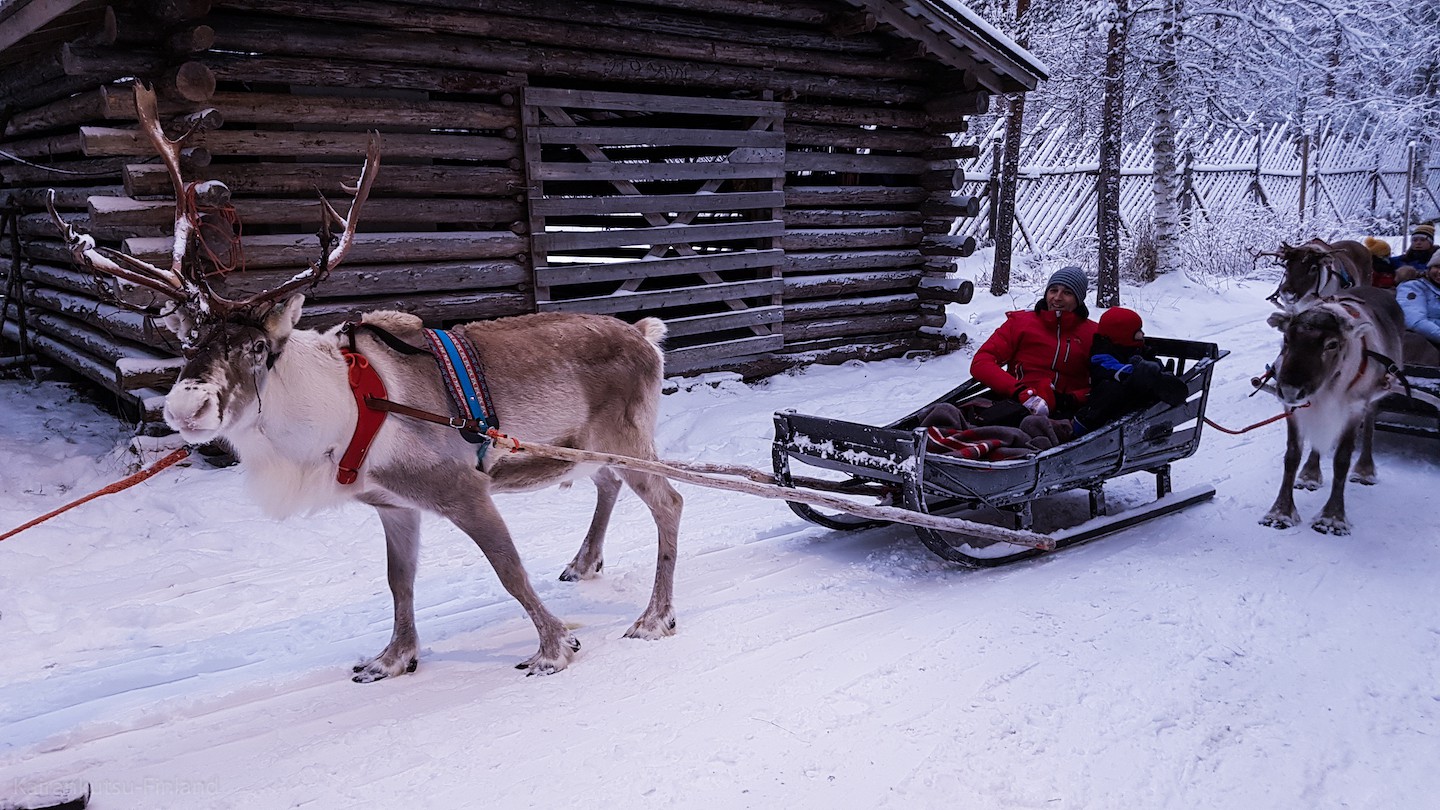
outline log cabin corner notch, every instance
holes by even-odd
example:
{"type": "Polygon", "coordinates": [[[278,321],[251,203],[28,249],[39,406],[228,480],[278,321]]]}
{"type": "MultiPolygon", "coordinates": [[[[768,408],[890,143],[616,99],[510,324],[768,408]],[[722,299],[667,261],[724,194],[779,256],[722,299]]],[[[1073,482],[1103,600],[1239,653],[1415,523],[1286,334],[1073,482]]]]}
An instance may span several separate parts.
{"type": "MultiPolygon", "coordinates": [[[[587,309],[632,318],[655,313],[673,324],[668,374],[730,369],[757,376],[800,362],[883,357],[938,345],[945,303],[916,292],[922,277],[947,272],[951,256],[974,247],[950,244],[951,225],[974,205],[958,195],[952,136],[997,93],[1027,91],[1044,78],[1044,67],[964,6],[947,0],[580,0],[557,7],[523,0],[358,0],[338,6],[314,0],[15,0],[0,9],[0,206],[12,213],[18,240],[0,239],[0,273],[18,275],[33,346],[137,403],[165,387],[174,371],[171,345],[140,315],[103,303],[93,280],[75,272],[44,213],[44,190],[55,187],[62,216],[109,245],[143,257],[168,250],[173,211],[168,179],[137,136],[129,81],[139,77],[158,87],[162,114],[176,124],[203,113],[209,127],[192,134],[184,157],[187,179],[226,181],[243,226],[243,265],[221,282],[238,294],[283,280],[313,252],[318,210],[314,191],[354,181],[367,129],[382,132],[385,163],[349,263],[316,290],[309,316],[319,324],[363,308],[403,308],[437,324],[551,309],[587,309]]],[[[13,306],[3,335],[19,335],[13,306]]]]}

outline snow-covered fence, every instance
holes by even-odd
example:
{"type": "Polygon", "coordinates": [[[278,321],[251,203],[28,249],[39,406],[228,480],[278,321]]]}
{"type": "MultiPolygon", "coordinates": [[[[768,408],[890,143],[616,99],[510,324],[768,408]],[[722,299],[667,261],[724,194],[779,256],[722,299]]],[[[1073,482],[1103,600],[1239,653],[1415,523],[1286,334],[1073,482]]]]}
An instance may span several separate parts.
{"type": "MultiPolygon", "coordinates": [[[[1405,214],[1406,170],[1411,152],[1406,143],[1379,137],[1369,129],[1349,133],[1327,125],[1315,135],[1299,139],[1283,124],[1256,130],[1190,130],[1181,145],[1182,207],[1192,219],[1215,220],[1236,209],[1257,206],[1303,220],[1392,222],[1397,229],[1405,214]]],[[[1031,126],[1022,147],[1016,195],[1014,239],[1017,248],[1048,251],[1095,235],[1098,147],[1094,136],[1077,136],[1056,116],[1048,114],[1031,126]]],[[[978,141],[978,156],[962,163],[966,181],[961,191],[981,200],[980,216],[958,221],[957,234],[982,239],[993,238],[994,200],[998,182],[994,168],[1000,157],[1005,125],[1001,118],[978,141]]],[[[1151,185],[1152,157],[1148,132],[1128,143],[1123,150],[1120,215],[1126,230],[1144,229],[1152,208],[1151,185]]],[[[1440,214],[1440,153],[1431,148],[1429,164],[1416,173],[1411,191],[1411,221],[1431,220],[1440,214]]]]}

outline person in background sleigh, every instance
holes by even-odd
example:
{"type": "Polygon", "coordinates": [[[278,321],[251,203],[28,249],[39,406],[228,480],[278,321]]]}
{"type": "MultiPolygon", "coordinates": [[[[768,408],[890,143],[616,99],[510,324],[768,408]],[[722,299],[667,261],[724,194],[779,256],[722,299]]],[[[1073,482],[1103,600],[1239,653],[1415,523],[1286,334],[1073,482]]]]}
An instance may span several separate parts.
{"type": "Polygon", "coordinates": [[[1403,344],[1403,357],[1405,366],[1440,366],[1440,252],[1432,256],[1424,276],[1405,282],[1397,287],[1397,300],[1403,312],[1407,329],[1403,344]]]}
{"type": "Polygon", "coordinates": [[[1383,289],[1394,289],[1398,282],[1396,276],[1395,266],[1391,258],[1392,248],[1387,241],[1366,235],[1363,242],[1370,252],[1372,257],[1372,286],[1383,289]]]}
{"type": "Polygon", "coordinates": [[[1106,311],[1099,320],[1089,358],[1090,378],[1089,395],[1085,403],[1074,415],[1071,425],[1075,438],[1095,430],[1130,412],[1143,409],[1160,402],[1173,406],[1183,403],[1188,396],[1188,386],[1174,374],[1165,370],[1154,353],[1145,346],[1142,316],[1130,309],[1115,307],[1106,311]]]}
{"type": "Polygon", "coordinates": [[[1436,252],[1435,238],[1435,226],[1432,222],[1416,226],[1411,234],[1409,247],[1404,253],[1392,259],[1392,263],[1395,268],[1397,284],[1425,277],[1429,262],[1436,252]]]}
{"type": "Polygon", "coordinates": [[[1004,415],[987,415],[984,423],[1017,425],[1028,415],[1068,418],[1084,403],[1090,386],[1088,360],[1096,328],[1084,303],[1089,283],[1079,266],[1059,269],[1050,278],[1044,294],[1031,310],[1012,311],[977,351],[970,368],[971,375],[991,389],[997,401],[994,410],[1009,410],[1004,415]]]}

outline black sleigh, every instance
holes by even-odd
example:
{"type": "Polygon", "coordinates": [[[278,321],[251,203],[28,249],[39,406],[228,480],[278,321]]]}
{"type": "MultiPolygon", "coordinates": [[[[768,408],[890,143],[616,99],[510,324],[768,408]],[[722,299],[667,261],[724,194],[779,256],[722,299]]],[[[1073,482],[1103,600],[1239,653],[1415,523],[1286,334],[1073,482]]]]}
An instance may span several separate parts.
{"type": "MultiPolygon", "coordinates": [[[[833,491],[873,495],[913,513],[961,517],[962,530],[953,532],[914,524],[920,540],[940,558],[969,567],[996,566],[1074,546],[1212,498],[1216,490],[1208,485],[1172,492],[1171,463],[1194,454],[1199,447],[1214,364],[1228,353],[1211,343],[1147,337],[1147,344],[1188,384],[1189,396],[1180,406],[1157,405],[1125,416],[1090,434],[1023,459],[986,461],[927,451],[926,431],[917,424],[924,405],[886,426],[873,426],[788,411],[776,412],[772,452],[775,477],[781,486],[806,488],[821,483],[833,491]],[[1041,498],[1072,490],[1089,492],[1089,519],[1044,535],[1032,532],[1033,507],[1041,498]],[[1155,500],[1111,514],[1107,511],[1105,481],[1140,471],[1155,478],[1155,500]],[[1002,527],[1008,521],[1017,541],[995,540],[992,532],[966,533],[964,521],[995,523],[997,514],[1002,527]]],[[[845,512],[832,512],[804,503],[790,502],[788,506],[804,519],[837,530],[856,530],[890,523],[845,512]]],[[[984,394],[986,387],[971,379],[935,401],[961,405],[984,394]]]]}
{"type": "Polygon", "coordinates": [[[1397,393],[1388,394],[1375,405],[1376,429],[1408,435],[1440,439],[1440,399],[1440,367],[1407,365],[1403,370],[1409,394],[1397,393]]]}

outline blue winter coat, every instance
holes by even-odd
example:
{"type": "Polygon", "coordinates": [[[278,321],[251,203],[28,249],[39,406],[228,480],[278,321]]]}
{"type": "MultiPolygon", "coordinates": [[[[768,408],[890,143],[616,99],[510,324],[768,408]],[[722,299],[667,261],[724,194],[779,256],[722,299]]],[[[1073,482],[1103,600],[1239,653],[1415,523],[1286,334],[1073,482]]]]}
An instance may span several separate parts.
{"type": "Polygon", "coordinates": [[[1397,269],[1407,266],[1416,270],[1423,276],[1429,261],[1435,253],[1436,247],[1432,247],[1425,250],[1418,250],[1413,247],[1401,255],[1391,258],[1391,264],[1397,269]]]}
{"type": "Polygon", "coordinates": [[[1396,288],[1397,299],[1403,311],[1407,328],[1422,335],[1433,343],[1440,345],[1440,289],[1426,277],[1405,282],[1396,288]]]}

